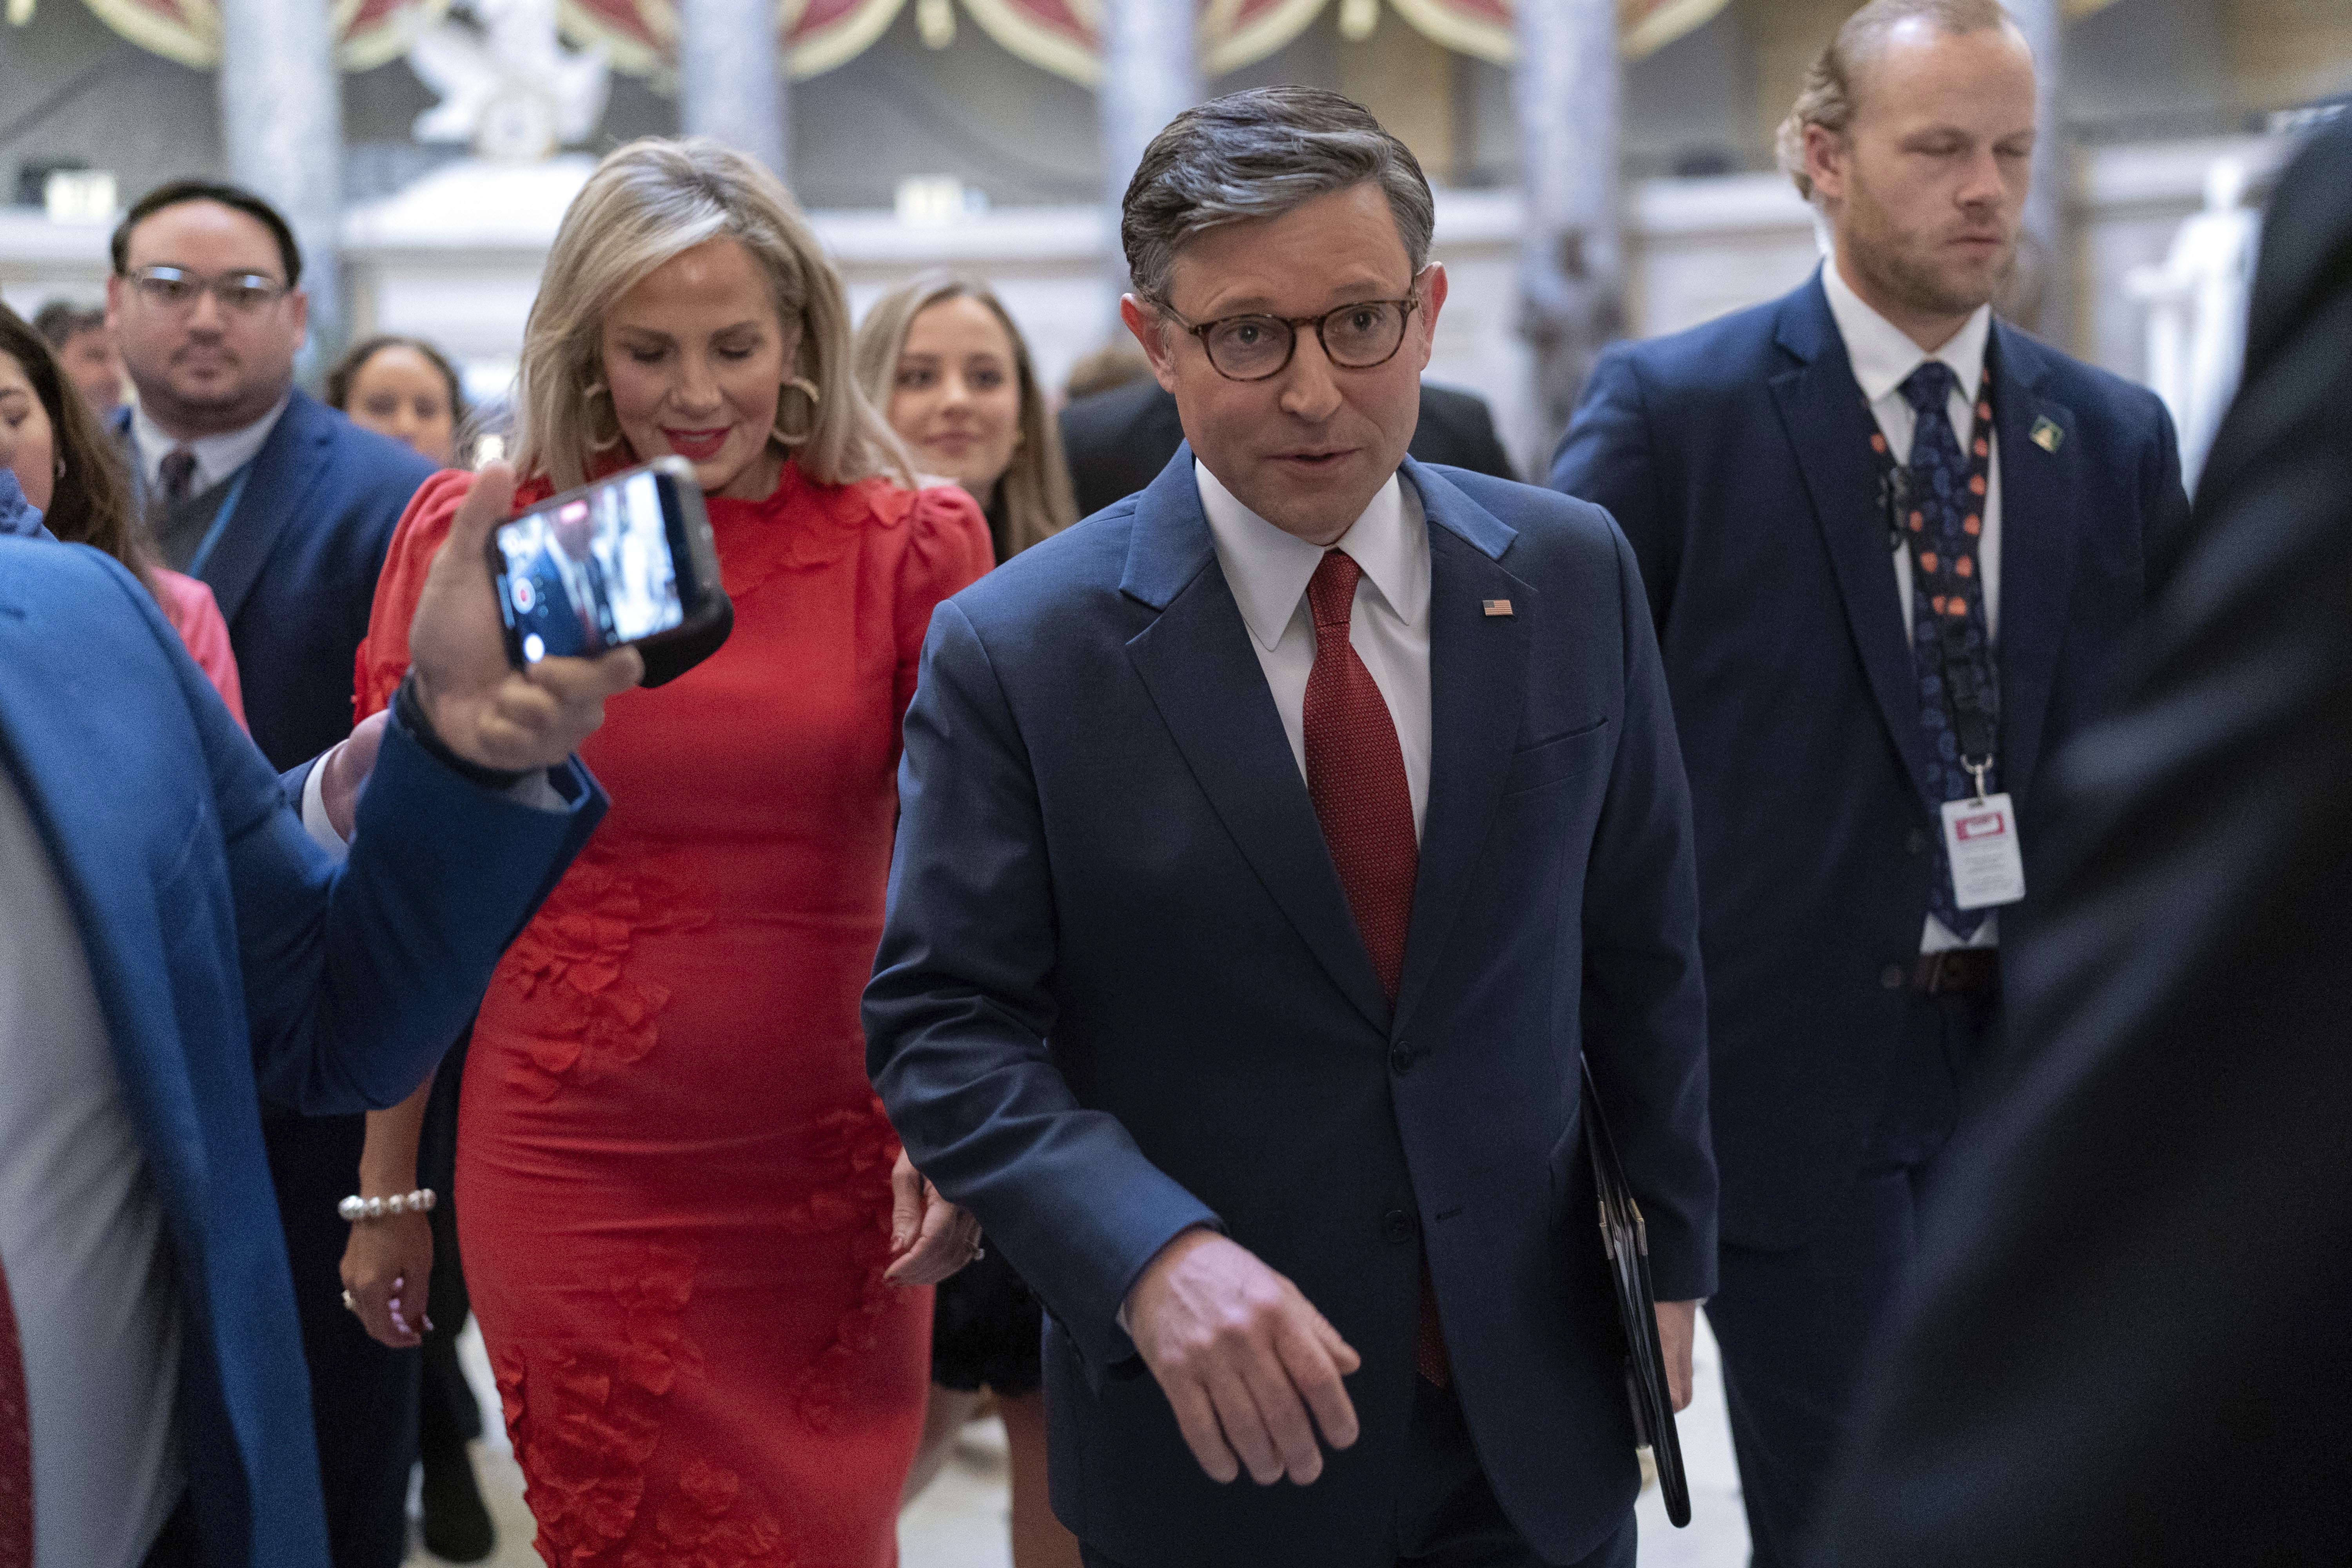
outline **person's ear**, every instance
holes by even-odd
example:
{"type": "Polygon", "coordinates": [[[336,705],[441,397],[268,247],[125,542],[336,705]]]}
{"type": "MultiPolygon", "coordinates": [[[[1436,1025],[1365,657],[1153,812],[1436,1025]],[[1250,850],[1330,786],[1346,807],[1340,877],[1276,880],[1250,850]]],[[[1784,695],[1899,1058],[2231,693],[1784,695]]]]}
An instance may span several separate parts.
{"type": "Polygon", "coordinates": [[[1433,340],[1439,315],[1449,291],[1447,276],[1442,265],[1432,261],[1425,268],[1420,285],[1421,305],[1416,312],[1422,319],[1419,328],[1419,363],[1416,370],[1425,370],[1433,352],[1433,340]]]}
{"type": "Polygon", "coordinates": [[[290,290],[287,297],[289,314],[289,323],[298,349],[307,334],[309,301],[307,292],[298,288],[290,290]]]}
{"type": "Polygon", "coordinates": [[[1174,358],[1166,330],[1166,320],[1157,309],[1147,304],[1131,292],[1121,296],[1120,311],[1122,321],[1147,356],[1159,384],[1172,395],[1176,384],[1174,358]]]}
{"type": "Polygon", "coordinates": [[[1816,197],[1824,201],[1842,201],[1845,195],[1851,145],[1845,135],[1817,123],[1807,123],[1803,129],[1804,168],[1816,197]]]}

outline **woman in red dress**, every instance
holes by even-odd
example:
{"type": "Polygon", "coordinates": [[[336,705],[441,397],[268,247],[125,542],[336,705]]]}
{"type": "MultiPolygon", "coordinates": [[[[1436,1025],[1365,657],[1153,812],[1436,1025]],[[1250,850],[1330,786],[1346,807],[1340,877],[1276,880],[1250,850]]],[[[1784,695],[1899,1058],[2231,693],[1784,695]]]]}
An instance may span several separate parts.
{"type": "MultiPolygon", "coordinates": [[[[527,331],[519,398],[519,507],[622,466],[673,452],[693,463],[706,493],[735,626],[721,650],[667,686],[622,696],[583,755],[612,796],[611,815],[502,963],[480,1010],[464,1077],[457,1173],[466,1268],[548,1563],[887,1568],[898,1494],[920,1428],[929,1366],[930,1291],[905,1288],[969,1257],[975,1234],[942,1206],[893,1236],[894,1135],[866,1082],[856,1008],[882,924],[901,720],[933,606],[987,570],[992,542],[979,510],[957,489],[912,489],[903,452],[851,377],[845,291],[781,184],[716,142],[639,141],[606,157],[565,216],[527,331]]],[[[358,665],[358,711],[382,708],[407,666],[405,633],[428,564],[470,479],[454,472],[426,483],[395,535],[358,665]]],[[[380,1118],[362,1173],[397,1191],[415,1148],[398,1110],[380,1118]]],[[[416,1327],[424,1289],[354,1292],[372,1331],[416,1327]]]]}

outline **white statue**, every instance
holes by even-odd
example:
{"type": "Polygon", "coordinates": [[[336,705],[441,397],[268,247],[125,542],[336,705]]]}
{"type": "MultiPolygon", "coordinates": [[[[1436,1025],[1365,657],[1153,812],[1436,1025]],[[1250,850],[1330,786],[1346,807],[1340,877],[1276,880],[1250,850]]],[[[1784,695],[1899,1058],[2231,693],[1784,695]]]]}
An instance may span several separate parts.
{"type": "Polygon", "coordinates": [[[602,48],[575,52],[562,47],[557,37],[557,0],[471,0],[481,32],[446,19],[421,29],[412,42],[407,58],[413,70],[443,101],[416,120],[412,132],[417,141],[470,142],[482,158],[503,163],[530,163],[549,157],[561,146],[587,140],[601,118],[608,93],[608,65],[602,48]]]}
{"type": "Polygon", "coordinates": [[[2177,426],[2184,479],[2192,489],[2242,374],[2251,285],[2259,241],[2260,215],[2242,205],[2247,179],[2245,166],[2235,158],[2221,158],[2207,170],[2204,209],[2184,220],[2164,261],[2135,268],[2125,278],[2126,293],[2147,307],[2147,380],[2168,406],[2177,426]]]}

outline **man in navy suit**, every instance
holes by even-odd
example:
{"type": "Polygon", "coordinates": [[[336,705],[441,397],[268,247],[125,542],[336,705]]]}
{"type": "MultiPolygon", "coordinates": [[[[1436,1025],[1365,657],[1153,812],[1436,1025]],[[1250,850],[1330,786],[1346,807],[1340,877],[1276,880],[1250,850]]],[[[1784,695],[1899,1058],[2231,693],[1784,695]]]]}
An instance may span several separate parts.
{"type": "Polygon", "coordinates": [[[94,550],[0,537],[0,1561],[68,1568],[318,1568],[330,1550],[292,1289],[263,1149],[260,1097],[306,1110],[356,1110],[404,1099],[473,1013],[500,952],[583,843],[603,809],[602,794],[568,753],[642,668],[635,651],[510,671],[478,550],[512,488],[503,471],[477,489],[435,567],[411,637],[417,656],[359,804],[348,862],[337,868],[289,808],[281,781],[245,737],[139,583],[94,550]]]}
{"type": "Polygon", "coordinates": [[[1911,1268],[1919,1221],[1956,1125],[1985,1087],[2002,1029],[2000,942],[2016,937],[2050,843],[2041,786],[2045,759],[2108,704],[2110,665],[2141,609],[2149,542],[2185,513],[2172,430],[2157,398],[1991,320],[1988,301],[2014,256],[2035,129],[2032,58],[1996,0],[1876,0],[1848,21],[1811,76],[1782,135],[1783,158],[1833,230],[1835,257],[1792,295],[1671,338],[1612,349],[1600,363],[1552,475],[1556,489],[1607,506],[1633,542],[1658,632],[1694,795],[1709,1000],[1713,1125],[1724,1193],[1720,1289],[1711,1301],[1757,1564],[1807,1563],[1819,1481],[1845,1421],[1861,1351],[1911,1268]]]}
{"type": "Polygon", "coordinates": [[[529,604],[517,605],[516,626],[527,658],[593,653],[616,641],[612,604],[601,566],[592,547],[593,527],[587,500],[569,504],[546,521],[544,540],[518,581],[529,584],[529,604]]]}
{"type": "Polygon", "coordinates": [[[1150,147],[1125,199],[1126,320],[1180,405],[1189,440],[1152,486],[1028,552],[937,612],[908,722],[889,919],[865,1006],[872,1075],[916,1165],[1001,1246],[1045,1301],[1053,1505],[1097,1567],[1632,1564],[1639,1476],[1580,1118],[1580,1047],[1640,1195],[1675,1384],[1685,1397],[1695,1299],[1712,1289],[1714,1175],[1706,1143],[1703,1000],[1687,795],[1633,554],[1599,508],[1406,456],[1445,275],[1426,258],[1434,209],[1413,155],[1354,103],[1315,89],[1239,93],[1182,114],[1150,147]]]}
{"type": "MultiPolygon", "coordinates": [[[[227,621],[255,743],[281,770],[323,752],[351,731],[353,655],[366,629],[373,591],[398,516],[433,466],[403,446],[356,426],[292,386],[294,360],[307,325],[300,254],[282,217],[257,196],[231,186],[188,182],[158,188],[133,206],[115,233],[107,310],[140,401],[117,422],[164,563],[206,582],[227,621]]],[[[405,1497],[415,1417],[416,1356],[376,1344],[341,1305],[339,1265],[351,1228],[335,1212],[340,1197],[357,1192],[363,1121],[359,1115],[305,1118],[274,1110],[265,1123],[311,1366],[337,1568],[394,1568],[406,1552],[405,1497]]]]}

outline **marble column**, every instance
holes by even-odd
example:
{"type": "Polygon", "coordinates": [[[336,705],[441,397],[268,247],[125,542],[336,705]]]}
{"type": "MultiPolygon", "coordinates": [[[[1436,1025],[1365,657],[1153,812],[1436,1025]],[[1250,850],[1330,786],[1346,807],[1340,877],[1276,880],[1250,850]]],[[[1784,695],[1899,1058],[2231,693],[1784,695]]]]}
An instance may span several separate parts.
{"type": "Polygon", "coordinates": [[[1117,223],[1126,189],[1149,143],[1179,112],[1202,100],[1202,79],[1197,53],[1195,0],[1103,0],[1100,23],[1103,70],[1098,90],[1098,112],[1106,198],[1111,228],[1107,265],[1119,290],[1128,287],[1127,270],[1118,240],[1117,223]]]}
{"type": "Polygon", "coordinates": [[[2063,0],[2005,0],[2033,53],[2036,65],[2036,115],[2038,132],[2024,219],[2029,265],[2039,270],[2020,293],[2031,310],[2014,312],[2031,318],[2021,322],[2050,342],[2072,353],[2076,309],[2074,229],[2074,161],[2063,118],[2064,14],[2063,0]]]}
{"type": "Polygon", "coordinates": [[[310,300],[310,344],[304,356],[310,366],[324,365],[341,352],[346,328],[340,249],[343,146],[340,72],[335,55],[331,6],[315,0],[219,0],[223,48],[217,87],[230,179],[267,198],[286,217],[303,252],[302,285],[310,300]]]}
{"type": "Polygon", "coordinates": [[[680,126],[686,135],[709,135],[759,161],[789,183],[788,78],[780,35],[780,13],[774,0],[680,0],[678,34],[680,126]]]}
{"type": "Polygon", "coordinates": [[[1514,102],[1520,139],[1525,217],[1520,254],[1521,329],[1534,353],[1533,441],[1538,462],[1548,462],[1599,353],[1624,329],[1622,194],[1619,154],[1620,75],[1616,0],[1518,0],[1514,6],[1519,53],[1514,81],[1514,102]]]}

